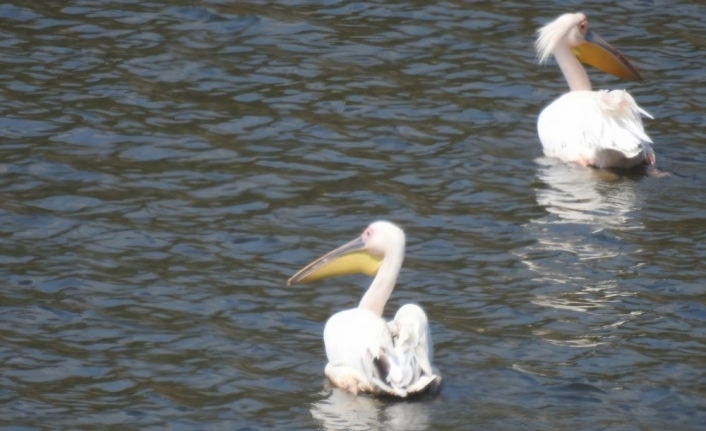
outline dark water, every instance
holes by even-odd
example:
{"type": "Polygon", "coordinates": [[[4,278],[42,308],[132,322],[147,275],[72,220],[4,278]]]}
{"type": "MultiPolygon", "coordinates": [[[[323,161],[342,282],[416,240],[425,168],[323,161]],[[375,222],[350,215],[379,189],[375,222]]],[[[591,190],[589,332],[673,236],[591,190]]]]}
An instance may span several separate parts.
{"type": "Polygon", "coordinates": [[[706,425],[706,191],[706,109],[704,7],[696,2],[632,2],[364,1],[13,1],[0,4],[0,423],[7,430],[60,429],[117,429],[577,430],[698,430],[706,425]],[[356,304],[369,280],[361,275],[286,289],[285,279],[312,259],[359,234],[370,221],[385,218],[400,224],[408,234],[407,260],[386,313],[409,301],[421,304],[431,319],[437,365],[445,380],[440,396],[411,403],[352,397],[326,387],[321,332],[329,314],[356,304]],[[645,83],[625,83],[591,70],[595,87],[626,88],[656,119],[645,124],[657,152],[658,170],[625,175],[596,172],[543,159],[534,124],[540,109],[567,88],[555,64],[538,67],[532,48],[536,28],[559,14],[580,9],[590,16],[594,30],[628,55],[645,74],[645,83]]]}

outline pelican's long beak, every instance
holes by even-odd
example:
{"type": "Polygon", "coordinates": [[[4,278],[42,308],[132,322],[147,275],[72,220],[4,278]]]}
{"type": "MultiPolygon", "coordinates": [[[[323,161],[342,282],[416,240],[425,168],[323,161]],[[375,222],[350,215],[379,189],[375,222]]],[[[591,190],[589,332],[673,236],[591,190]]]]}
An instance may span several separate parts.
{"type": "Polygon", "coordinates": [[[589,30],[584,37],[584,42],[572,49],[574,53],[580,62],[593,66],[603,71],[626,80],[643,81],[639,71],[629,61],[626,57],[597,35],[589,30]]]}
{"type": "Polygon", "coordinates": [[[325,278],[356,273],[363,273],[370,276],[376,275],[384,256],[377,256],[368,252],[362,238],[358,238],[332,251],[317,259],[299,271],[287,281],[287,287],[295,283],[317,281],[325,278]]]}

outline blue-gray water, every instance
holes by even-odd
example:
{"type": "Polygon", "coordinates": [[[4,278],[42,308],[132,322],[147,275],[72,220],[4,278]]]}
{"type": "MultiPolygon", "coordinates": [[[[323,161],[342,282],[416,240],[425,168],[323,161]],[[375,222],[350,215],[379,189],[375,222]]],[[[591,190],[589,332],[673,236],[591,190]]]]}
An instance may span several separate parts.
{"type": "Polygon", "coordinates": [[[275,1],[27,1],[13,0],[0,6],[0,425],[9,430],[59,429],[222,430],[246,429],[449,430],[699,430],[706,424],[706,167],[705,6],[687,1],[574,2],[285,0],[275,1]],[[285,280],[308,261],[358,235],[370,221],[385,218],[400,224],[407,232],[407,258],[386,314],[408,301],[420,303],[429,315],[443,387],[439,396],[410,403],[349,396],[326,387],[321,333],[328,315],[356,304],[370,280],[360,275],[286,289],[285,280]],[[567,89],[555,62],[539,67],[533,52],[534,30],[560,13],[578,10],[587,13],[594,30],[633,60],[647,81],[626,84],[592,69],[590,75],[596,88],[626,88],[656,120],[645,122],[657,155],[657,169],[626,175],[597,172],[544,159],[534,126],[540,109],[567,89]]]}

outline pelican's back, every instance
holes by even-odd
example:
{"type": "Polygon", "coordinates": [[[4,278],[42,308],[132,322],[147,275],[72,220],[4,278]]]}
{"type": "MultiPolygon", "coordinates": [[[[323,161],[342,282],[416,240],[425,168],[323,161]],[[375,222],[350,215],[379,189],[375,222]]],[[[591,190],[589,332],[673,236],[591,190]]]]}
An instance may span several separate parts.
{"type": "Polygon", "coordinates": [[[650,144],[651,140],[644,131],[641,115],[653,118],[637,105],[634,100],[627,92],[621,90],[603,91],[572,91],[563,95],[543,110],[539,117],[537,126],[540,139],[546,156],[554,157],[567,162],[576,162],[601,168],[611,167],[626,168],[638,165],[654,163],[654,153],[650,144]]]}
{"type": "Polygon", "coordinates": [[[368,310],[361,308],[355,308],[336,313],[328,321],[324,330],[324,340],[329,366],[343,366],[358,370],[369,382],[374,378],[380,378],[380,373],[375,364],[375,360],[382,354],[394,350],[392,339],[386,324],[383,319],[368,310]]]}

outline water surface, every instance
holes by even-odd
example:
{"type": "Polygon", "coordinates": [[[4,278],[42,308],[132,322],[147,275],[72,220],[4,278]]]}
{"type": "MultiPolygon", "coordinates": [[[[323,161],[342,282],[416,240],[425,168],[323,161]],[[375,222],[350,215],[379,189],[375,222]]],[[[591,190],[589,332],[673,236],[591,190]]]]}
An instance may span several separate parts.
{"type": "Polygon", "coordinates": [[[706,422],[706,258],[704,122],[704,6],[691,2],[577,2],[417,1],[74,1],[8,2],[0,6],[0,275],[4,281],[0,290],[0,422],[8,429],[199,429],[564,430],[697,430],[706,422]],[[431,320],[436,363],[445,381],[440,395],[410,403],[350,396],[325,385],[322,331],[328,315],[356,304],[370,280],[360,276],[286,288],[285,280],[308,261],[354,237],[375,219],[391,219],[407,231],[407,258],[386,314],[408,301],[422,304],[431,320]],[[540,109],[567,89],[555,63],[538,67],[532,48],[535,30],[558,14],[579,8],[589,16],[594,30],[628,55],[643,72],[645,83],[624,83],[591,69],[590,74],[596,88],[626,88],[655,119],[645,124],[656,145],[657,169],[625,175],[599,172],[544,159],[534,126],[540,109]]]}

